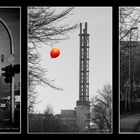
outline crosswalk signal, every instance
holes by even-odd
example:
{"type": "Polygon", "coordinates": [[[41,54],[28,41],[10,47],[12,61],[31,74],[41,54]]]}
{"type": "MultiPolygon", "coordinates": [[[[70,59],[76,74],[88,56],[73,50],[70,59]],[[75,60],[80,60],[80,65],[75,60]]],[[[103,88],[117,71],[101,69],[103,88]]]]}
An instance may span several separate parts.
{"type": "Polygon", "coordinates": [[[20,73],[20,64],[17,64],[13,66],[12,71],[13,75],[16,74],[20,73]]]}
{"type": "Polygon", "coordinates": [[[12,65],[8,65],[10,66],[7,66],[3,68],[0,69],[5,72],[0,75],[5,76],[5,79],[4,79],[6,83],[12,83],[12,74],[13,76],[12,69],[12,65]]]}
{"type": "Polygon", "coordinates": [[[12,77],[8,77],[8,76],[4,79],[6,83],[12,83],[12,77]]]}

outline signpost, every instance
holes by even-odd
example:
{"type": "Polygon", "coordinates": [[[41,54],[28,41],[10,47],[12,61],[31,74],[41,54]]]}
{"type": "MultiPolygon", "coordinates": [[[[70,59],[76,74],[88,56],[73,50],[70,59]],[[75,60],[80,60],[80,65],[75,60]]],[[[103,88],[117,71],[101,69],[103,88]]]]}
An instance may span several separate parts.
{"type": "Polygon", "coordinates": [[[15,60],[15,56],[12,54],[10,54],[8,58],[7,57],[7,62],[8,60],[9,64],[13,64],[15,60]]]}
{"type": "MultiPolygon", "coordinates": [[[[11,98],[11,109],[12,115],[11,113],[12,123],[14,123],[14,111],[15,105],[15,101],[14,96],[15,98],[14,93],[14,77],[12,74],[12,83],[10,83],[11,91],[12,89],[11,98]]],[[[8,58],[7,57],[7,61],[11,64],[12,68],[14,66],[15,56],[12,54],[10,54],[8,58]]]]}

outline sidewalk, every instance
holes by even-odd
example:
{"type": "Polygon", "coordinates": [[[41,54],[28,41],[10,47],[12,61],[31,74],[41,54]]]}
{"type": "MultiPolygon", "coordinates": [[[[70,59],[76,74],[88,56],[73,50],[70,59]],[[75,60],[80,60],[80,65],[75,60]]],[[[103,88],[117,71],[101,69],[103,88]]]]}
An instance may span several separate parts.
{"type": "Polygon", "coordinates": [[[0,121],[0,132],[20,132],[19,123],[19,121],[17,121],[13,124],[11,124],[10,120],[3,120],[5,121],[0,121]]]}
{"type": "Polygon", "coordinates": [[[125,113],[120,115],[120,119],[125,118],[132,115],[139,114],[140,114],[138,111],[138,113],[136,112],[128,112],[130,113],[125,113]]]}
{"type": "Polygon", "coordinates": [[[134,113],[136,114],[132,113],[133,114],[130,113],[122,116],[121,115],[120,124],[120,132],[135,132],[136,126],[140,121],[140,113],[138,114],[134,113]]]}

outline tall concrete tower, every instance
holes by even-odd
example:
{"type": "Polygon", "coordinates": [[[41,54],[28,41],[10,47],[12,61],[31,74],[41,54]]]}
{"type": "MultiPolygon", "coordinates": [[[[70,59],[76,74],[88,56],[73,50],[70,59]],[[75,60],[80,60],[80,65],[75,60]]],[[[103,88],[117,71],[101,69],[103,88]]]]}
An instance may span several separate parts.
{"type": "Polygon", "coordinates": [[[81,132],[82,131],[86,131],[87,127],[88,129],[89,123],[90,106],[89,97],[89,34],[87,32],[87,22],[85,23],[85,27],[82,31],[82,23],[80,23],[80,35],[79,33],[80,39],[80,61],[79,78],[79,99],[76,103],[76,116],[77,124],[81,132]]]}

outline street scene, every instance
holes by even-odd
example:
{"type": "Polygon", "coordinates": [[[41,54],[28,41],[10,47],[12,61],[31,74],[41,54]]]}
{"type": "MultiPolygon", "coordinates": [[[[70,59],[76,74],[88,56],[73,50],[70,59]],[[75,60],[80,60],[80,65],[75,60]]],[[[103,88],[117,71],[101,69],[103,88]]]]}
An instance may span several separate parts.
{"type": "Polygon", "coordinates": [[[0,7],[0,134],[3,133],[20,133],[20,127],[21,115],[20,117],[21,109],[21,104],[20,83],[20,8],[18,7],[0,7]]]}
{"type": "Polygon", "coordinates": [[[119,108],[120,111],[119,118],[120,133],[140,133],[140,7],[120,7],[119,10],[119,38],[120,43],[119,47],[120,53],[120,90],[119,99],[120,97],[119,108]]]}

